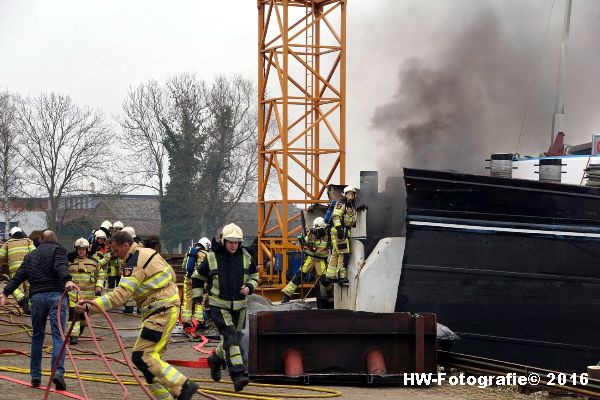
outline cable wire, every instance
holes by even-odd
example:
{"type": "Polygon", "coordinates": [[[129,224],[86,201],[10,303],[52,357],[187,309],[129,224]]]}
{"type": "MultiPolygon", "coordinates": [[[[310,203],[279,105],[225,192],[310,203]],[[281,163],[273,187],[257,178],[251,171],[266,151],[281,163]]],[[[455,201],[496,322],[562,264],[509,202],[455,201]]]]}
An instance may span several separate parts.
{"type": "Polygon", "coordinates": [[[515,154],[519,152],[520,143],[524,130],[526,123],[528,111],[531,101],[532,94],[534,85],[538,71],[541,67],[543,59],[544,50],[546,45],[550,22],[553,10],[555,4],[555,0],[552,0],[547,17],[547,19],[544,34],[543,44],[541,48],[539,59],[536,68],[534,68],[531,79],[528,92],[524,111],[519,134],[516,147],[515,154]]]}

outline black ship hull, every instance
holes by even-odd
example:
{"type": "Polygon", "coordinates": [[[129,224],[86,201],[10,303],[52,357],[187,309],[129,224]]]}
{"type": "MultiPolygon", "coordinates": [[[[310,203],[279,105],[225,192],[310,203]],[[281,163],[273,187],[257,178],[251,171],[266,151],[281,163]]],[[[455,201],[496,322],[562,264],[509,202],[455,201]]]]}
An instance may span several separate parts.
{"type": "Polygon", "coordinates": [[[600,362],[600,258],[600,190],[582,187],[521,180],[423,170],[405,169],[407,197],[407,223],[406,246],[395,311],[430,312],[437,314],[438,321],[448,326],[462,337],[452,350],[470,354],[561,371],[585,371],[586,367],[600,362]]]}

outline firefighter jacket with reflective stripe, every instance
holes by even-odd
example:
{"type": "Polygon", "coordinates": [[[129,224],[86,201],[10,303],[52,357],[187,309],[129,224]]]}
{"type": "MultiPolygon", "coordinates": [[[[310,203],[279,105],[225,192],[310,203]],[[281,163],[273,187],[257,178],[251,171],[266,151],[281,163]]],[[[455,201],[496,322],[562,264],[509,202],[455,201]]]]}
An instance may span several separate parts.
{"type": "MultiPolygon", "coordinates": [[[[110,259],[110,247],[106,244],[100,247],[96,247],[95,246],[96,250],[95,252],[91,254],[91,257],[96,260],[99,264],[101,268],[104,268],[108,263],[110,259]]],[[[97,246],[97,243],[94,245],[97,246]]]]}
{"type": "Polygon", "coordinates": [[[341,198],[336,204],[334,210],[332,214],[332,219],[334,227],[338,229],[342,226],[349,232],[351,228],[356,227],[356,210],[352,204],[348,204],[345,198],[341,198]]]}
{"type": "Polygon", "coordinates": [[[329,252],[329,244],[328,235],[324,233],[322,237],[317,237],[315,234],[313,229],[312,228],[306,239],[303,235],[299,235],[299,240],[301,244],[303,252],[308,255],[321,259],[327,259],[329,252]]]}
{"type": "Polygon", "coordinates": [[[170,265],[153,249],[140,247],[134,242],[124,258],[124,264],[122,268],[122,276],[118,286],[115,290],[95,299],[98,306],[104,309],[119,307],[132,297],[141,313],[142,319],[145,319],[154,313],[159,312],[167,308],[180,305],[179,295],[177,286],[175,273],[170,265]]]}
{"type": "Polygon", "coordinates": [[[35,249],[32,241],[28,238],[22,238],[18,239],[10,239],[1,246],[0,251],[0,264],[7,263],[9,268],[9,271],[11,275],[18,269],[26,255],[35,249]]]}
{"type": "Polygon", "coordinates": [[[121,274],[122,265],[123,263],[121,259],[115,256],[111,258],[110,254],[109,252],[107,256],[109,260],[107,263],[106,275],[109,276],[120,276],[121,274]]]}
{"type": "MultiPolygon", "coordinates": [[[[72,276],[72,280],[77,284],[85,299],[91,299],[95,298],[95,293],[96,287],[103,288],[105,277],[105,272],[99,265],[97,261],[89,257],[83,258],[76,257],[69,265],[68,270],[72,276]]],[[[73,301],[77,300],[77,291],[69,291],[69,298],[73,301]]]]}
{"type": "Polygon", "coordinates": [[[220,244],[214,247],[214,251],[209,252],[204,260],[197,269],[197,274],[192,274],[192,285],[194,292],[194,299],[201,297],[204,282],[208,282],[208,289],[209,293],[208,297],[209,305],[217,307],[236,311],[246,307],[246,296],[240,293],[241,288],[244,284],[250,289],[250,293],[254,292],[258,285],[258,273],[256,265],[247,250],[240,246],[236,252],[232,254],[227,251],[225,247],[220,244]]]}

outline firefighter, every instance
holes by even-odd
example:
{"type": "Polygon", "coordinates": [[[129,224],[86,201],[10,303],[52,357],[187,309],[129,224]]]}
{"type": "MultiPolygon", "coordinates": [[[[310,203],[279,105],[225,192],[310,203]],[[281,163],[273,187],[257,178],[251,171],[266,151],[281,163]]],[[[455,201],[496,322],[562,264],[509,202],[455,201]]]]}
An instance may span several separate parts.
{"type": "Polygon", "coordinates": [[[107,238],[110,238],[112,231],[112,224],[110,221],[106,220],[102,222],[99,229],[102,230],[106,234],[107,238]]]}
{"type": "Polygon", "coordinates": [[[197,327],[206,328],[204,316],[204,300],[203,296],[199,296],[201,300],[194,302],[193,298],[192,281],[192,276],[199,277],[195,272],[197,268],[205,258],[211,247],[211,243],[208,238],[203,237],[192,247],[188,251],[184,259],[182,264],[185,274],[183,286],[183,303],[181,309],[182,320],[184,328],[188,333],[193,334],[197,327]]]}
{"type": "Polygon", "coordinates": [[[308,274],[315,268],[320,277],[326,270],[326,264],[329,253],[329,238],[327,234],[327,226],[323,217],[317,217],[313,222],[313,226],[307,237],[300,235],[298,237],[299,242],[306,256],[301,268],[301,272],[297,272],[291,280],[282,291],[283,295],[282,303],[287,303],[293,297],[298,286],[301,282],[301,274],[308,274]]]}
{"type": "Polygon", "coordinates": [[[136,236],[136,233],[134,228],[130,226],[126,226],[128,227],[124,227],[123,230],[124,231],[128,232],[132,237],[135,243],[137,243],[139,246],[142,241],[141,240],[141,239],[136,236]]]}
{"type": "MultiPolygon", "coordinates": [[[[22,263],[25,256],[35,249],[33,242],[25,234],[19,227],[14,227],[10,229],[8,241],[4,243],[0,249],[0,264],[8,263],[10,279],[14,276],[22,263]]],[[[23,291],[19,287],[13,292],[13,296],[25,314],[30,314],[28,291],[29,286],[26,280],[23,284],[23,291]]]]}
{"type": "MultiPolygon", "coordinates": [[[[132,350],[132,361],[143,374],[150,390],[157,399],[168,399],[172,396],[179,400],[186,400],[192,398],[199,386],[187,378],[161,358],[169,341],[178,318],[180,302],[175,273],[169,264],[154,250],[138,246],[129,233],[122,231],[113,235],[111,243],[112,252],[124,261],[123,271],[130,270],[121,277],[119,285],[115,290],[95,299],[95,303],[98,307],[106,310],[123,305],[128,298],[133,297],[142,319],[142,325],[132,350]]],[[[94,312],[80,301],[77,305],[77,312],[94,312]]]]}
{"type": "Polygon", "coordinates": [[[111,234],[113,234],[117,232],[122,230],[124,228],[124,224],[120,221],[115,221],[112,225],[111,230],[111,234]]]}
{"type": "MultiPolygon", "coordinates": [[[[94,234],[94,242],[91,247],[88,255],[97,261],[101,268],[105,269],[110,260],[110,248],[107,241],[108,239],[106,232],[102,229],[97,229],[94,234]]],[[[112,276],[109,269],[107,274],[109,287],[110,287],[111,281],[110,277],[112,276]]]]}
{"type": "MultiPolygon", "coordinates": [[[[72,279],[78,286],[84,298],[89,300],[101,295],[105,277],[105,273],[96,260],[88,256],[89,242],[84,238],[80,238],[74,242],[74,246],[76,253],[74,260],[69,265],[68,270],[72,277],[72,279]]],[[[82,334],[85,327],[85,320],[82,321],[78,318],[74,325],[70,339],[70,345],[78,344],[78,337],[82,334]]],[[[75,316],[75,306],[78,300],[78,293],[72,290],[69,294],[69,321],[73,320],[75,316]]]]}
{"type": "MultiPolygon", "coordinates": [[[[135,231],[133,227],[128,226],[121,229],[121,230],[129,233],[132,237],[135,243],[137,243],[139,248],[144,247],[141,242],[137,237],[135,231]]],[[[128,299],[125,303],[123,312],[131,315],[134,311],[135,305],[134,299],[128,299]]],[[[118,263],[118,267],[115,267],[118,272],[118,277],[116,282],[117,286],[121,275],[127,274],[129,270],[121,268],[123,264],[121,260],[117,257],[115,263],[118,263]]]]}
{"type": "Polygon", "coordinates": [[[192,284],[194,292],[194,300],[201,300],[203,293],[202,287],[207,283],[208,299],[211,317],[218,329],[221,336],[221,340],[215,352],[207,359],[213,381],[221,381],[221,369],[226,365],[234,385],[235,392],[241,391],[249,382],[240,344],[241,332],[245,325],[247,300],[245,298],[256,290],[258,283],[258,272],[255,264],[247,250],[242,247],[243,235],[241,228],[232,223],[223,228],[220,242],[213,241],[211,251],[197,269],[198,277],[192,276],[192,284]]]}
{"type": "Polygon", "coordinates": [[[347,285],[348,283],[346,267],[344,265],[344,254],[348,254],[350,251],[349,241],[351,228],[356,227],[356,212],[355,203],[356,189],[351,186],[346,186],[343,190],[343,197],[337,202],[333,211],[332,220],[332,226],[330,231],[332,247],[332,250],[326,274],[327,281],[336,282],[340,285],[347,285]]]}

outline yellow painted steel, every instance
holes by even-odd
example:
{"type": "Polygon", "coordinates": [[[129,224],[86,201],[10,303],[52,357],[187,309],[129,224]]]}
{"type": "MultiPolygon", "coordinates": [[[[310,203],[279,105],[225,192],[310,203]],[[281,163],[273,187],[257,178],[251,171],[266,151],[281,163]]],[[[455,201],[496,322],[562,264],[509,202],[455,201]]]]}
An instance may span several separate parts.
{"type": "Polygon", "coordinates": [[[302,2],[286,0],[258,0],[258,200],[258,265],[264,287],[283,288],[287,282],[288,252],[300,250],[295,241],[295,235],[300,231],[298,214],[292,215],[291,211],[295,205],[306,208],[314,204],[326,204],[327,186],[331,183],[345,184],[346,130],[345,120],[346,106],[346,0],[309,0],[302,2]],[[275,255],[282,255],[282,269],[280,274],[274,270],[275,255]]]}

